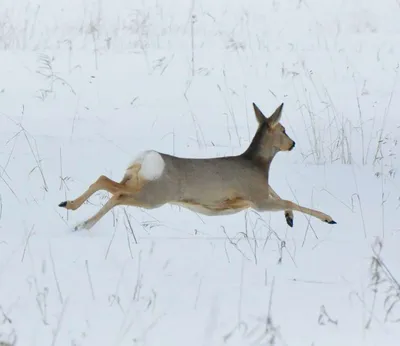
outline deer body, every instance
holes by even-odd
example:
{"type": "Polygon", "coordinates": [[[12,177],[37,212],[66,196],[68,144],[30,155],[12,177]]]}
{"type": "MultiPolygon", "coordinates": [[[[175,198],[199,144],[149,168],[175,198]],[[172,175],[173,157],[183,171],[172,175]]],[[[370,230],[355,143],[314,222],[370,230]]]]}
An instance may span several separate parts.
{"type": "MultiPolygon", "coordinates": [[[[218,215],[225,212],[229,209],[235,209],[234,201],[250,201],[257,198],[265,198],[269,193],[269,188],[267,184],[267,174],[259,168],[253,165],[251,161],[240,156],[206,159],[193,159],[181,158],[157,152],[165,163],[161,176],[155,180],[147,180],[136,196],[137,199],[150,206],[158,206],[168,203],[183,205],[192,209],[202,209],[196,207],[205,207],[203,214],[212,215],[218,215]]],[[[135,180],[135,175],[128,169],[125,178],[128,184],[131,179],[135,180]]],[[[141,175],[139,170],[138,175],[141,175]]]]}
{"type": "Polygon", "coordinates": [[[255,104],[253,104],[259,127],[250,147],[241,155],[227,157],[198,159],[190,158],[182,158],[154,151],[143,152],[127,169],[121,182],[115,182],[103,175],[79,197],[75,200],[62,202],[59,206],[74,210],[80,207],[91,195],[100,190],[106,190],[113,195],[97,214],[90,219],[84,222],[81,226],[89,229],[105,215],[109,210],[118,205],[129,205],[151,209],[159,207],[167,203],[182,206],[193,211],[207,215],[225,215],[235,213],[248,208],[252,208],[261,211],[271,211],[284,210],[287,223],[293,227],[293,210],[301,211],[331,224],[335,223],[331,217],[321,212],[300,206],[289,201],[282,200],[268,184],[268,178],[270,165],[277,152],[291,150],[295,144],[286,134],[283,126],[279,124],[283,103],[268,119],[264,116],[255,104]]]}

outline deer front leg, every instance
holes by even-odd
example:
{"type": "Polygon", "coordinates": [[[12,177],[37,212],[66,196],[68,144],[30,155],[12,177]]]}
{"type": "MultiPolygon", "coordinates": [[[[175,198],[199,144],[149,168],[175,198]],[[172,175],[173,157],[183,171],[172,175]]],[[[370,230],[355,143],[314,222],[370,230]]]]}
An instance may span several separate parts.
{"type": "MultiPolygon", "coordinates": [[[[287,224],[291,227],[293,227],[293,221],[294,217],[293,212],[292,210],[285,210],[284,213],[287,224]]],[[[272,198],[276,199],[281,200],[281,197],[274,191],[270,185],[269,186],[269,193],[272,198]]]]}
{"type": "Polygon", "coordinates": [[[258,203],[254,203],[254,207],[259,211],[268,211],[291,210],[296,210],[317,218],[326,223],[331,224],[336,224],[336,222],[328,215],[319,211],[301,206],[288,200],[268,198],[258,203]]]}

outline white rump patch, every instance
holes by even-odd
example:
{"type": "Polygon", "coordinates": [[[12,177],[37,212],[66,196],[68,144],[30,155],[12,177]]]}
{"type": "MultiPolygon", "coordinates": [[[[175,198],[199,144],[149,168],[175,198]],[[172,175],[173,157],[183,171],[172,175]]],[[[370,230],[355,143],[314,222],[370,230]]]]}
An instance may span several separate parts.
{"type": "Polygon", "coordinates": [[[161,176],[163,172],[165,167],[165,163],[162,157],[158,152],[154,151],[145,151],[138,156],[134,163],[138,163],[142,165],[138,173],[140,177],[146,180],[156,180],[161,176]]]}

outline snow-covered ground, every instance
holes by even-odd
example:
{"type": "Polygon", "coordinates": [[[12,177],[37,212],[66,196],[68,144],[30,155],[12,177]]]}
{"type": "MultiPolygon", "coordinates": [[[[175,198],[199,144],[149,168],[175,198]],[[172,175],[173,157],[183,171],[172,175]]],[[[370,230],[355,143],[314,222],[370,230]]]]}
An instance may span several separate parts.
{"type": "Polygon", "coordinates": [[[0,8],[0,341],[5,345],[149,345],[154,346],[291,345],[400,345],[400,181],[399,177],[400,135],[400,84],[398,79],[400,56],[400,2],[395,0],[365,1],[276,0],[272,1],[204,0],[191,1],[167,0],[141,1],[131,0],[1,0],[0,8]],[[283,123],[296,143],[295,150],[277,155],[272,165],[270,183],[282,197],[326,212],[339,223],[332,226],[295,212],[294,228],[287,227],[283,212],[257,214],[251,210],[230,216],[206,217],[172,205],[152,210],[117,206],[89,231],[71,232],[75,225],[93,215],[109,197],[100,192],[74,213],[58,208],[58,202],[79,196],[101,173],[119,181],[128,165],[141,150],[151,149],[186,157],[211,157],[242,153],[257,127],[252,108],[253,101],[268,115],[284,101],[283,123]]]}

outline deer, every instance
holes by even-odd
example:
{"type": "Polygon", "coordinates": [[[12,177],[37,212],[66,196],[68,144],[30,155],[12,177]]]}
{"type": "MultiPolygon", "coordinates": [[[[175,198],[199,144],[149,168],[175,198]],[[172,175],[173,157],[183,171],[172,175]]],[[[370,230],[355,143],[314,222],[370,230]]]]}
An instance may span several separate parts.
{"type": "Polygon", "coordinates": [[[114,207],[123,205],[149,209],[157,208],[166,204],[177,205],[198,213],[209,216],[227,215],[237,213],[243,210],[251,208],[258,212],[272,211],[284,211],[286,221],[289,226],[293,227],[293,211],[302,212],[329,224],[336,224],[332,217],[320,211],[301,206],[291,201],[283,199],[269,186],[269,173],[272,160],[279,151],[290,151],[295,147],[295,143],[287,134],[285,128],[280,122],[282,116],[283,102],[268,118],[263,114],[257,105],[253,103],[254,113],[259,126],[247,149],[239,155],[207,158],[184,158],[171,155],[152,150],[145,151],[138,155],[128,167],[121,181],[116,182],[102,174],[82,195],[73,200],[61,202],[58,206],[70,210],[76,210],[95,193],[100,190],[105,190],[112,195],[97,213],[90,218],[78,225],[75,229],[90,229],[107,213],[114,207]]]}

